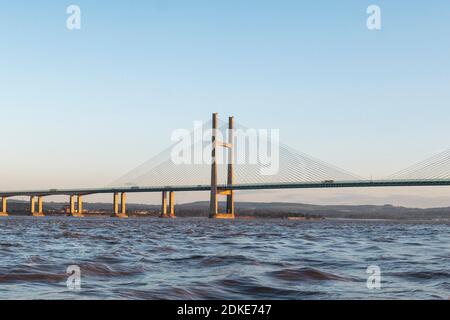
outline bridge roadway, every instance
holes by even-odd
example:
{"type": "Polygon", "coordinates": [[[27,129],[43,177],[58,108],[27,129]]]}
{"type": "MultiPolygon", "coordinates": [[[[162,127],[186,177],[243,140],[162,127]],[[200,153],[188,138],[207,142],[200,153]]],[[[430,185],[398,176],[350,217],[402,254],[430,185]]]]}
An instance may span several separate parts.
{"type": "MultiPolygon", "coordinates": [[[[218,185],[219,188],[237,190],[256,190],[279,189],[308,189],[331,188],[357,188],[380,187],[414,187],[437,186],[450,186],[450,180],[446,179],[435,179],[431,180],[370,180],[348,181],[328,181],[301,183],[278,183],[256,184],[236,184],[231,186],[225,185],[218,185]]],[[[107,194],[112,193],[133,193],[156,192],[171,192],[204,191],[211,191],[211,185],[197,185],[195,186],[179,186],[137,187],[104,188],[58,189],[18,191],[0,191],[0,197],[5,198],[20,196],[41,196],[64,195],[72,196],[79,195],[107,194]]]]}

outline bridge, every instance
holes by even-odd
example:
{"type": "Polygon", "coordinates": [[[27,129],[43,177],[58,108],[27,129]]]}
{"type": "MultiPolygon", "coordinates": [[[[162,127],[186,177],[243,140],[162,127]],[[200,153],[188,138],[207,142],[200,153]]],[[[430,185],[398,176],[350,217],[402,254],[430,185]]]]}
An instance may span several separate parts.
{"type": "MultiPolygon", "coordinates": [[[[248,155],[248,150],[240,148],[237,144],[235,121],[231,116],[226,124],[220,123],[216,112],[211,122],[203,126],[211,125],[210,148],[211,161],[207,163],[174,163],[173,158],[169,159],[169,152],[173,156],[174,145],[122,177],[107,187],[90,188],[0,191],[1,204],[0,217],[8,216],[7,200],[14,197],[30,197],[30,215],[43,217],[43,198],[49,196],[64,195],[69,197],[70,215],[74,217],[83,217],[83,196],[97,194],[113,194],[112,216],[119,218],[127,218],[126,197],[127,193],[161,193],[161,218],[175,218],[175,192],[210,191],[210,218],[231,219],[235,218],[234,197],[235,191],[245,190],[346,188],[406,187],[450,186],[450,149],[444,152],[383,179],[377,180],[367,180],[277,143],[276,148],[280,150],[278,157],[280,168],[276,173],[269,175],[260,173],[267,163],[236,163],[236,155],[248,155]],[[219,212],[218,196],[226,196],[226,212],[219,212]],[[225,149],[225,155],[219,153],[220,149],[225,149]],[[226,160],[221,163],[221,155],[226,160]],[[225,135],[228,141],[222,141],[225,135]]],[[[195,141],[190,142],[182,151],[190,150],[196,146],[205,151],[205,140],[195,141]]],[[[194,130],[188,137],[199,136],[194,130]]],[[[240,139],[243,145],[248,141],[240,139]]],[[[271,141],[266,137],[265,142],[271,141]]]]}

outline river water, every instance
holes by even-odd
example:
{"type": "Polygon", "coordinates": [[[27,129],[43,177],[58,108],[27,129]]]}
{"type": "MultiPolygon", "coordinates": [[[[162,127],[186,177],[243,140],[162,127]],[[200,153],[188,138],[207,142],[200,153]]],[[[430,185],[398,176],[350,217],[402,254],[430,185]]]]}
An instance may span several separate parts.
{"type": "Polygon", "coordinates": [[[0,299],[450,299],[450,223],[408,223],[377,221],[298,221],[279,220],[223,221],[203,219],[179,218],[173,220],[155,219],[136,219],[120,220],[109,218],[91,218],[77,219],[65,217],[57,218],[8,217],[0,219],[0,299]],[[367,287],[368,266],[377,266],[381,272],[380,277],[369,283],[381,285],[379,289],[367,287]],[[68,266],[78,266],[80,283],[76,283],[78,272],[68,281],[68,266]]]}

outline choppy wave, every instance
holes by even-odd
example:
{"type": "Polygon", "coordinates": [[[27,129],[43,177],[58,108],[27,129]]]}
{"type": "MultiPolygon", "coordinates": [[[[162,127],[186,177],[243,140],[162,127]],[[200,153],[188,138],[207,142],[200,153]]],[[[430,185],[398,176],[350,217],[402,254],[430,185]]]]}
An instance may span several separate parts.
{"type": "Polygon", "coordinates": [[[353,281],[353,279],[349,277],[341,276],[327,272],[312,268],[302,268],[298,269],[284,269],[273,271],[269,273],[272,277],[283,280],[288,281],[294,281],[313,280],[322,281],[326,280],[337,281],[353,281]]]}

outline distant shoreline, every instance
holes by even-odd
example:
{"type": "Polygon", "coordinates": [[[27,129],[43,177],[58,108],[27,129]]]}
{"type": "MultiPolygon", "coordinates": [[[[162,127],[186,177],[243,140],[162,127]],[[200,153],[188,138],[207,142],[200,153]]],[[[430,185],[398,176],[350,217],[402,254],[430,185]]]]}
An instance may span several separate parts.
{"type": "MultiPolygon", "coordinates": [[[[312,223],[323,222],[387,222],[410,223],[450,223],[450,219],[411,219],[385,218],[381,219],[377,218],[326,218],[328,217],[320,218],[312,218],[290,217],[286,218],[272,217],[260,217],[236,216],[235,220],[240,221],[268,221],[272,220],[281,221],[312,223]]],[[[178,216],[173,219],[161,218],[157,215],[153,215],[133,214],[129,214],[129,219],[140,219],[144,220],[153,219],[169,220],[184,219],[189,219],[208,220],[208,217],[204,216],[178,216]]],[[[106,214],[84,212],[82,219],[88,218],[101,218],[105,219],[109,218],[116,219],[110,214],[104,213],[106,214]]],[[[50,213],[45,215],[44,217],[36,217],[36,219],[55,218],[71,218],[71,215],[50,213]]],[[[14,218],[33,218],[30,214],[24,213],[13,213],[8,216],[14,218]]]]}
{"type": "MultiPolygon", "coordinates": [[[[394,220],[409,221],[450,221],[450,208],[432,208],[426,209],[410,208],[388,205],[379,206],[373,205],[314,205],[299,203],[285,203],[281,202],[267,203],[237,202],[236,207],[236,218],[243,220],[266,219],[281,219],[301,221],[342,220],[351,220],[390,221],[394,220]]],[[[175,213],[177,217],[208,217],[209,211],[209,202],[205,201],[175,205],[175,213]]],[[[160,205],[135,204],[129,203],[127,213],[130,217],[143,218],[160,216],[160,205]]],[[[90,203],[86,202],[84,206],[85,210],[84,215],[91,217],[107,217],[112,215],[112,203],[90,203]]],[[[11,200],[8,204],[8,213],[12,216],[29,215],[29,202],[11,200]]],[[[68,213],[64,211],[68,203],[51,202],[44,202],[44,213],[48,216],[64,216],[68,213]]],[[[224,207],[224,203],[220,203],[220,208],[224,207]]]]}

